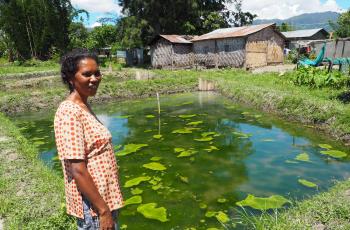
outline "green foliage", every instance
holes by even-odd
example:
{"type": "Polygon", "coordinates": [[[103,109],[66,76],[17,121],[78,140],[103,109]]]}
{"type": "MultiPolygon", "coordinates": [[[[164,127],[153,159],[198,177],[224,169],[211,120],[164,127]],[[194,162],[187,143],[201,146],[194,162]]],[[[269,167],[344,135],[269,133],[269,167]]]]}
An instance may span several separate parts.
{"type": "Polygon", "coordinates": [[[162,222],[166,222],[170,220],[168,219],[167,218],[167,210],[163,207],[156,208],[157,204],[155,203],[146,203],[148,204],[143,204],[139,206],[138,205],[137,211],[147,218],[157,220],[162,222]]]}
{"type": "Polygon", "coordinates": [[[281,32],[285,32],[292,31],[294,30],[292,26],[293,25],[291,25],[287,23],[283,22],[281,25],[277,26],[277,29],[281,32]]]}
{"type": "Polygon", "coordinates": [[[350,9],[340,15],[337,21],[337,23],[330,22],[330,24],[332,28],[334,31],[336,37],[343,38],[350,37],[350,9]]]}
{"type": "Polygon", "coordinates": [[[273,195],[269,197],[266,198],[256,197],[254,195],[248,194],[248,196],[243,200],[235,203],[239,206],[248,206],[255,209],[262,210],[275,209],[283,207],[283,205],[287,204],[292,202],[282,196],[278,195],[273,195]]]}
{"type": "Polygon", "coordinates": [[[293,81],[295,85],[305,85],[310,87],[311,88],[320,88],[325,87],[340,88],[346,86],[348,86],[350,82],[348,77],[342,74],[341,72],[337,71],[328,72],[327,70],[323,69],[316,68],[310,67],[300,67],[296,72],[295,76],[293,77],[293,81]]]}
{"type": "Polygon", "coordinates": [[[69,38],[70,42],[69,47],[71,49],[75,48],[79,48],[86,47],[87,40],[89,35],[88,31],[82,22],[72,22],[69,27],[69,38]]]}
{"type": "Polygon", "coordinates": [[[116,26],[112,25],[101,25],[103,26],[98,26],[93,29],[89,34],[86,43],[87,48],[90,49],[96,49],[108,47],[112,46],[117,40],[117,33],[116,26]]]}
{"type": "Polygon", "coordinates": [[[11,47],[7,47],[9,50],[10,60],[15,58],[22,60],[33,58],[44,59],[48,59],[50,56],[50,52],[53,47],[57,48],[60,52],[64,52],[67,48],[69,43],[69,38],[68,34],[70,25],[76,11],[72,6],[70,0],[49,0],[45,1],[37,0],[15,0],[11,1],[2,1],[0,5],[0,28],[6,35],[11,42],[11,47]]]}

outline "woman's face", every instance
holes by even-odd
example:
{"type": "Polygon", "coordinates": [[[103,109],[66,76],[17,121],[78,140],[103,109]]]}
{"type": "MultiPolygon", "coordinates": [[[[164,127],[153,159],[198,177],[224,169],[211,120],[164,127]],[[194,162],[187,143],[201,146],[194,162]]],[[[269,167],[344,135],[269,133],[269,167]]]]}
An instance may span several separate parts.
{"type": "Polygon", "coordinates": [[[90,58],[85,58],[80,61],[78,65],[78,70],[75,75],[71,82],[74,86],[74,90],[78,92],[80,95],[84,97],[93,96],[96,94],[99,84],[101,80],[101,74],[99,68],[99,67],[94,59],[90,58]]]}

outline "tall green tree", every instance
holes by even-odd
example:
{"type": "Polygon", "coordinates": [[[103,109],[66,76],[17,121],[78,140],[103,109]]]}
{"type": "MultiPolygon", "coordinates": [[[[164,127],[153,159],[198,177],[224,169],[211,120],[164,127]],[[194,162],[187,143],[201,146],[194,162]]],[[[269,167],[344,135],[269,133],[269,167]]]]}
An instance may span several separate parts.
{"type": "Polygon", "coordinates": [[[336,23],[332,22],[330,22],[330,24],[333,30],[334,30],[335,36],[341,38],[350,37],[350,9],[340,15],[336,23]]]}
{"type": "Polygon", "coordinates": [[[101,25],[103,26],[98,26],[94,28],[89,33],[86,43],[87,48],[92,49],[96,49],[108,47],[113,45],[117,40],[117,33],[116,26],[114,25],[101,25]]]}
{"type": "MultiPolygon", "coordinates": [[[[218,28],[251,24],[253,20],[256,16],[247,12],[243,12],[241,6],[243,0],[164,0],[160,1],[150,0],[119,0],[119,3],[126,18],[119,20],[122,25],[123,30],[121,40],[126,40],[129,38],[140,38],[134,32],[134,27],[138,28],[141,33],[140,37],[143,45],[147,45],[152,38],[158,34],[191,34],[196,35],[206,33],[218,28]],[[235,10],[229,10],[227,7],[228,4],[233,4],[235,10]],[[133,28],[127,26],[129,25],[133,28]]],[[[135,45],[139,43],[135,41],[135,45]]]]}
{"type": "Polygon", "coordinates": [[[281,32],[286,32],[291,31],[293,30],[292,26],[287,23],[284,23],[284,21],[281,25],[277,26],[277,29],[281,32]]]}
{"type": "Polygon", "coordinates": [[[70,0],[0,0],[0,28],[8,37],[13,42],[15,51],[19,59],[27,59],[31,58],[46,59],[50,57],[51,50],[55,49],[63,52],[68,48],[69,42],[69,28],[76,11],[72,6],[70,0]]]}

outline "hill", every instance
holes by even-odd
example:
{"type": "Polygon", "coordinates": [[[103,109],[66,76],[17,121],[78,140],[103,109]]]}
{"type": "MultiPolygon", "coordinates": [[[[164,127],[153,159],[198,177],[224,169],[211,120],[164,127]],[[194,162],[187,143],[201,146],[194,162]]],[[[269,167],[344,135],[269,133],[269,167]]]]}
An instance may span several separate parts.
{"type": "Polygon", "coordinates": [[[331,28],[329,24],[329,20],[334,21],[336,21],[340,14],[336,12],[335,12],[327,11],[329,12],[313,13],[309,13],[303,14],[286,19],[283,20],[279,19],[256,19],[253,24],[258,24],[275,23],[279,25],[283,23],[287,23],[293,26],[293,28],[297,30],[300,29],[306,29],[323,28],[329,31],[331,30],[331,28]]]}

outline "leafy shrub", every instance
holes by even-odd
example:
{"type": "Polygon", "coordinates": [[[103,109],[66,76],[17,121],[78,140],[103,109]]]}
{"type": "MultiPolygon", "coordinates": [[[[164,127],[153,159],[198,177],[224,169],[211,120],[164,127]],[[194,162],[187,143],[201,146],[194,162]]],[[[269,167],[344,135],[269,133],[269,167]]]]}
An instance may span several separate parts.
{"type": "Polygon", "coordinates": [[[326,71],[328,70],[311,67],[300,67],[295,73],[293,77],[293,81],[295,85],[305,85],[310,87],[311,88],[319,88],[326,87],[339,88],[350,85],[350,77],[343,75],[341,72],[337,71],[330,72],[326,71]]]}
{"type": "MultiPolygon", "coordinates": [[[[293,63],[296,64],[298,61],[298,51],[297,49],[293,49],[288,53],[287,60],[288,60],[293,63]]],[[[309,57],[305,54],[299,54],[299,60],[301,60],[305,58],[307,58],[309,57]]]]}

